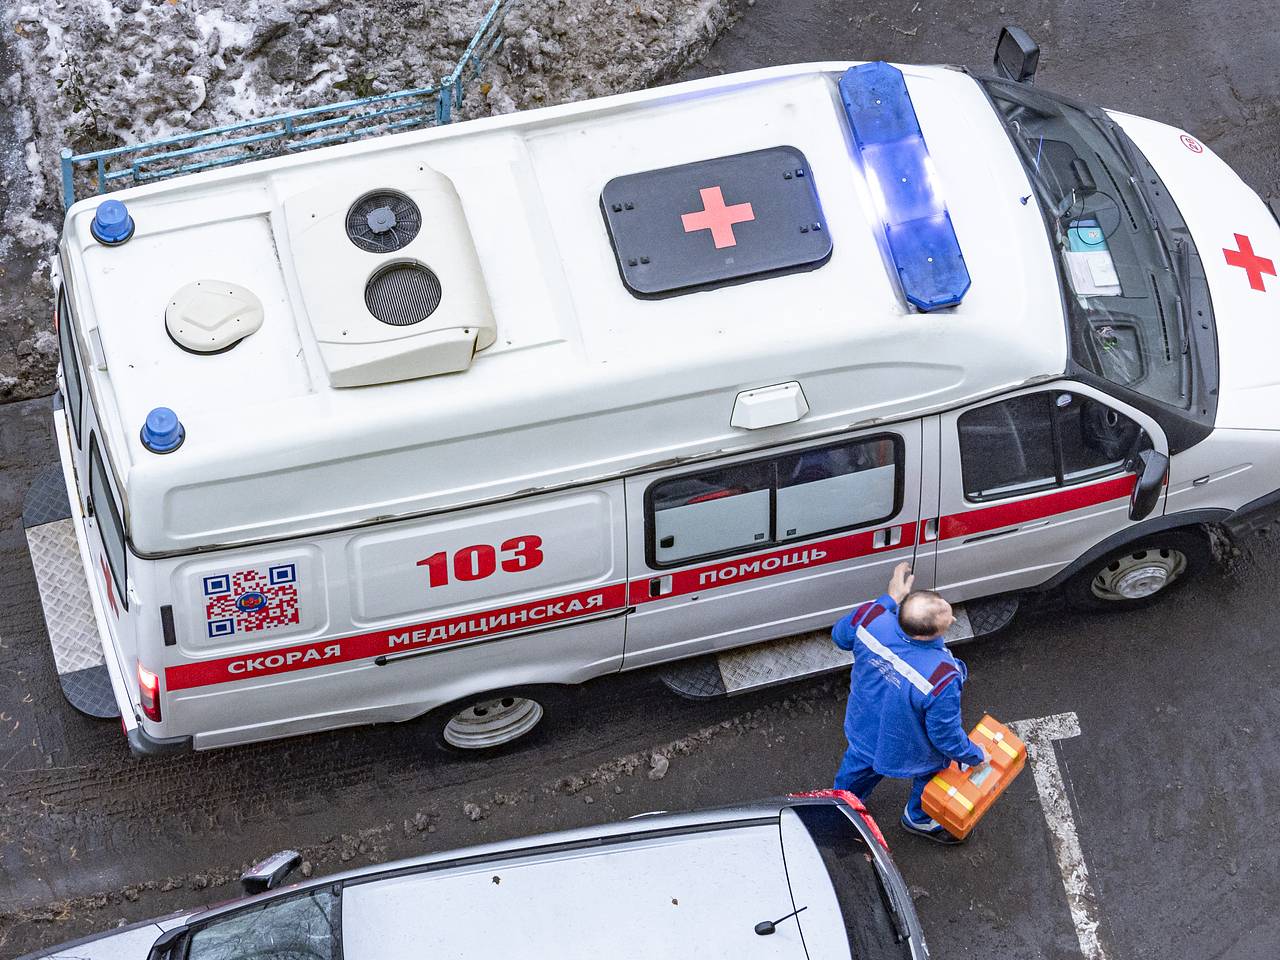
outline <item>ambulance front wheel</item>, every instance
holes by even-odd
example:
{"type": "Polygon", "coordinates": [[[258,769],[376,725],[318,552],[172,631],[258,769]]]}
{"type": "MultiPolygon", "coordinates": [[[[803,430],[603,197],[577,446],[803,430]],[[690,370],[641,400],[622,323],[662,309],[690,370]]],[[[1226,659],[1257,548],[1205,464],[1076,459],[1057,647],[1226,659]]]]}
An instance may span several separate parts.
{"type": "Polygon", "coordinates": [[[1205,536],[1186,530],[1172,530],[1147,537],[1121,547],[1102,558],[1091,563],[1069,580],[1064,588],[1067,599],[1079,609],[1110,610],[1135,608],[1152,602],[1207,567],[1213,558],[1205,536]]]}
{"type": "Polygon", "coordinates": [[[555,687],[532,687],[485,693],[441,707],[427,716],[426,721],[433,744],[443,751],[462,754],[497,750],[531,738],[536,731],[541,732],[563,697],[563,693],[555,687]]]}

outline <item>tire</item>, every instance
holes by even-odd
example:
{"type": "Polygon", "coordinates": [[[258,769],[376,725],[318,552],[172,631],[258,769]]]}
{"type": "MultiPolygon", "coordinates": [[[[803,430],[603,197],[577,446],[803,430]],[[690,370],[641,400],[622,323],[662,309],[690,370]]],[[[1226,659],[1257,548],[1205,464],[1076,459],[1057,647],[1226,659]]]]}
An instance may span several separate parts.
{"type": "Polygon", "coordinates": [[[1208,567],[1213,561],[1207,538],[1202,534],[1186,529],[1175,529],[1145,537],[1120,547],[1104,557],[1091,562],[1064,584],[1064,594],[1071,605],[1084,610],[1123,610],[1143,607],[1163,597],[1208,567]]]}
{"type": "Polygon", "coordinates": [[[566,699],[565,690],[551,686],[539,686],[486,692],[448,704],[433,711],[424,718],[427,737],[436,751],[459,756],[488,756],[527,745],[546,733],[566,699]]]}

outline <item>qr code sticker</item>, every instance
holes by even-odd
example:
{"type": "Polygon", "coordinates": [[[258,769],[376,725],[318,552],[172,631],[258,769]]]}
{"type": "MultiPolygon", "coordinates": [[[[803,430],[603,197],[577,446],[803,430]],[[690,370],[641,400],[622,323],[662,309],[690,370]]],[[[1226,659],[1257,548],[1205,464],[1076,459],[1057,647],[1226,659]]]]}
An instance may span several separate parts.
{"type": "Polygon", "coordinates": [[[263,569],[251,569],[203,577],[208,638],[221,638],[300,623],[296,568],[295,564],[282,564],[263,569]]]}

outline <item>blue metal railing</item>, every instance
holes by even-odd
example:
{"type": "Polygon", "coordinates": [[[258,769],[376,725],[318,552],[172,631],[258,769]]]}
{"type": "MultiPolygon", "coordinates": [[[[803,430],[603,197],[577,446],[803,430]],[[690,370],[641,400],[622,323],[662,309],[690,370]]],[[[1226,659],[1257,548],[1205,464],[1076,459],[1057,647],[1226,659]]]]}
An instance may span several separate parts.
{"type": "Polygon", "coordinates": [[[116,186],[138,184],[264,158],[285,155],[368,136],[421,126],[450,123],[461,105],[466,84],[502,46],[502,16],[515,0],[497,0],[490,6],[455,68],[435,85],[383,94],[185,133],[143,143],[80,154],[64,147],[61,152],[61,180],[64,209],[76,202],[76,170],[89,167],[96,176],[96,192],[102,194],[116,186]]]}

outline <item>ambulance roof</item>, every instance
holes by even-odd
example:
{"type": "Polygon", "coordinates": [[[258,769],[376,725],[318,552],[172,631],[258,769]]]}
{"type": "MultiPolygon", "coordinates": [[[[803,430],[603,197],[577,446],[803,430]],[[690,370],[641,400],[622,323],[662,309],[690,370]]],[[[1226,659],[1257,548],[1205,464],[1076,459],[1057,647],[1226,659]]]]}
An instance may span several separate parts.
{"type": "Polygon", "coordinates": [[[858,163],[836,85],[847,64],[814,64],[768,69],[360,142],[119,192],[138,227],[127,244],[107,248],[93,239],[89,226],[101,197],[80,202],[68,211],[61,251],[106,449],[124,489],[131,541],[144,556],[287,537],[496,499],[523,492],[944,409],[1065,370],[1066,346],[1060,293],[1046,232],[1020,162],[978,84],[962,72],[938,67],[902,67],[972,283],[960,306],[922,314],[907,304],[888,258],[883,227],[858,163]],[[492,308],[497,340],[460,372],[362,387],[331,387],[300,284],[318,265],[299,263],[284,207],[303,192],[347,189],[352,201],[374,188],[400,188],[424,164],[445,175],[457,189],[492,308]],[[813,270],[653,300],[636,298],[624,287],[599,202],[604,185],[618,176],[786,145],[806,157],[833,247],[829,261],[813,270]],[[223,354],[199,355],[181,349],[165,331],[165,308],[178,289],[203,277],[231,281],[261,299],[262,328],[223,354]],[[797,422],[747,431],[729,424],[740,391],[789,381],[799,381],[810,411],[797,422]],[[171,454],[153,454],[139,440],[149,410],[173,408],[185,428],[185,443],[171,454]]]}

